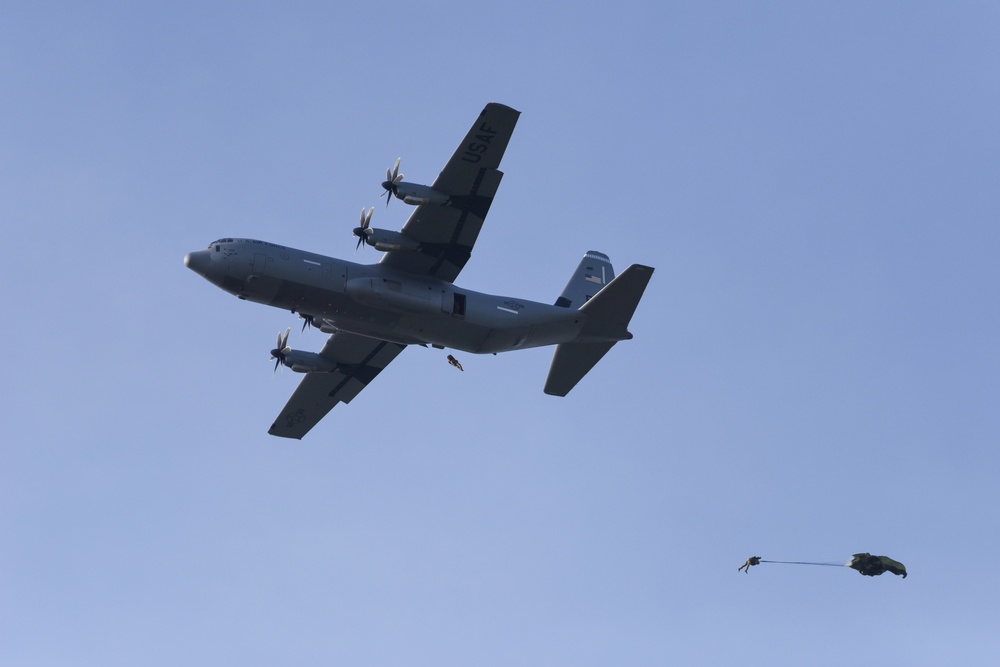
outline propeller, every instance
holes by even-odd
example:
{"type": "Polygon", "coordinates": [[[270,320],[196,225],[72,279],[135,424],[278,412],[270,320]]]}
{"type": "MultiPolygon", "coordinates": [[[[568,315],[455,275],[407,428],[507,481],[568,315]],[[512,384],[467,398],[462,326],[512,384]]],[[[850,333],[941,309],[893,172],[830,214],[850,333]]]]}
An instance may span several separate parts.
{"type": "Polygon", "coordinates": [[[365,240],[365,236],[369,233],[370,222],[374,207],[372,207],[366,212],[364,208],[361,211],[360,221],[361,225],[353,229],[353,234],[358,237],[358,242],[356,246],[356,251],[361,247],[365,240]]]}
{"type": "Polygon", "coordinates": [[[287,345],[288,338],[290,333],[290,327],[285,330],[284,336],[279,332],[277,336],[276,348],[271,350],[271,357],[276,360],[274,371],[276,371],[278,367],[285,359],[285,357],[291,350],[287,345]]]}
{"type": "Polygon", "coordinates": [[[388,206],[389,200],[393,198],[397,193],[398,184],[403,180],[404,175],[399,173],[399,169],[401,158],[397,158],[393,167],[390,171],[387,167],[386,178],[382,185],[386,192],[382,196],[389,192],[389,196],[386,201],[386,207],[388,206]]]}
{"type": "Polygon", "coordinates": [[[300,313],[300,318],[303,319],[302,332],[303,332],[308,328],[312,328],[315,324],[315,320],[314,316],[300,313]]]}

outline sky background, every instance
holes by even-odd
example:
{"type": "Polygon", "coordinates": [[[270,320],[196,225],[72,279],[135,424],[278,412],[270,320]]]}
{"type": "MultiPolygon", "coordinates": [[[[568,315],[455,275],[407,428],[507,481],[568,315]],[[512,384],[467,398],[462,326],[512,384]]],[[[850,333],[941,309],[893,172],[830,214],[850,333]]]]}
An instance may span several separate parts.
{"type": "Polygon", "coordinates": [[[5,353],[0,418],[0,663],[7,665],[696,665],[993,664],[998,658],[1000,408],[1000,6],[993,2],[417,3],[374,3],[5,3],[0,11],[0,210],[4,239],[0,342],[5,353]],[[276,332],[292,326],[291,346],[319,351],[326,336],[299,330],[291,314],[237,300],[183,267],[183,255],[226,235],[255,238],[353,260],[377,261],[377,251],[355,254],[352,233],[362,207],[376,206],[373,225],[398,230],[411,210],[399,201],[384,209],[379,182],[398,155],[409,180],[430,183],[489,100],[523,112],[501,167],[506,175],[460,285],[473,290],[554,302],[585,250],[605,251],[620,271],[632,262],[657,267],[631,325],[635,339],[616,346],[566,399],[542,394],[551,348],[488,356],[459,354],[465,373],[449,368],[442,350],[409,348],[352,404],[339,406],[300,443],[265,433],[301,377],[268,360],[276,332]],[[911,576],[867,578],[845,568],[763,564],[744,576],[736,568],[748,557],[842,563],[862,550],[903,561],[911,576]]]}

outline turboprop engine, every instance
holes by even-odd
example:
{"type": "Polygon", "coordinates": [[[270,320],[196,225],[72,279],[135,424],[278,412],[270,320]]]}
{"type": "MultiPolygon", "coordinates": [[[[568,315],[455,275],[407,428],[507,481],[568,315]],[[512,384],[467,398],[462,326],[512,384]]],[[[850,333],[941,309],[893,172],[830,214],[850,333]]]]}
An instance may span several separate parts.
{"type": "Polygon", "coordinates": [[[398,232],[375,228],[369,228],[370,233],[366,234],[365,243],[382,252],[393,251],[415,251],[420,247],[418,242],[398,232]]]}
{"type": "Polygon", "coordinates": [[[449,203],[450,198],[445,194],[425,185],[402,182],[397,185],[393,194],[406,203],[412,205],[421,205],[430,204],[445,205],[449,203]]]}
{"type": "MultiPolygon", "coordinates": [[[[449,196],[428,186],[403,181],[404,175],[399,173],[401,158],[397,158],[393,168],[386,171],[386,179],[381,186],[391,195],[411,205],[424,205],[428,204],[447,205],[450,200],[449,196]]],[[[388,198],[386,203],[388,207],[388,198]]]]}
{"type": "Polygon", "coordinates": [[[398,232],[370,227],[371,217],[374,207],[366,211],[362,209],[360,226],[354,229],[353,233],[358,239],[356,250],[364,243],[373,247],[382,252],[393,251],[414,251],[420,248],[418,242],[398,232]]]}
{"type": "Polygon", "coordinates": [[[292,350],[287,344],[290,328],[283,335],[279,333],[277,339],[277,347],[271,350],[271,357],[276,360],[275,367],[276,371],[279,364],[287,367],[298,373],[321,372],[333,372],[338,368],[336,363],[323,357],[316,353],[292,350]]]}

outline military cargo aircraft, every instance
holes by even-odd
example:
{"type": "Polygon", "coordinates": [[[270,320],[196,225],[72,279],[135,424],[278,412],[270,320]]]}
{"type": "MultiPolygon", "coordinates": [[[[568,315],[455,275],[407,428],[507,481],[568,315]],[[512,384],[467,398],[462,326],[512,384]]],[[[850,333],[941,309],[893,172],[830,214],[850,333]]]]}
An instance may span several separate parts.
{"type": "Polygon", "coordinates": [[[300,439],[340,402],[349,403],[409,344],[481,354],[557,345],[544,388],[545,393],[564,397],[616,342],[633,338],[627,326],[652,274],[653,267],[633,264],[617,277],[606,254],[588,251],[554,305],[466,290],[453,284],[470,256],[503,175],[499,167],[520,113],[504,104],[488,103],[431,186],[405,182],[397,161],[382,184],[388,196],[416,207],[399,233],[370,227],[372,210],[362,211],[356,248],[365,244],[385,253],[377,264],[358,264],[268,242],[241,238],[223,238],[184,257],[185,266],[236,297],[290,311],[330,336],[319,354],[288,348],[288,331],[279,336],[271,357],[279,364],[306,375],[268,431],[275,436],[300,439]]]}

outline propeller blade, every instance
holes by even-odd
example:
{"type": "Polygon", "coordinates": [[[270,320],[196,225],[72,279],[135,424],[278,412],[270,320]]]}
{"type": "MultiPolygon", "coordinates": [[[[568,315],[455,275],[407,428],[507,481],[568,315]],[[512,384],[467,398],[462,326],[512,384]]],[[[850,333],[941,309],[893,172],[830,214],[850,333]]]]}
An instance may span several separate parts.
{"type": "Polygon", "coordinates": [[[275,367],[274,365],[273,373],[277,371],[279,366],[283,363],[285,356],[292,350],[287,346],[287,342],[290,332],[290,327],[287,327],[283,336],[279,330],[277,337],[276,348],[271,350],[271,357],[275,359],[275,367]]]}
{"type": "Polygon", "coordinates": [[[356,251],[360,248],[365,239],[365,235],[369,228],[371,219],[374,210],[374,206],[366,211],[363,207],[361,210],[360,217],[360,226],[353,230],[353,234],[359,239],[355,249],[356,251]]]}
{"type": "MultiPolygon", "coordinates": [[[[386,179],[382,184],[385,191],[392,195],[396,195],[396,188],[403,179],[404,175],[399,173],[399,168],[401,161],[401,157],[398,157],[391,169],[387,168],[386,175],[386,179]]],[[[386,208],[388,207],[389,201],[392,197],[392,196],[386,198],[386,208]]]]}

